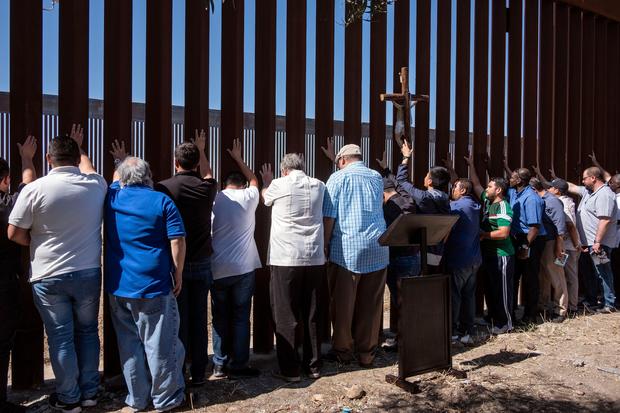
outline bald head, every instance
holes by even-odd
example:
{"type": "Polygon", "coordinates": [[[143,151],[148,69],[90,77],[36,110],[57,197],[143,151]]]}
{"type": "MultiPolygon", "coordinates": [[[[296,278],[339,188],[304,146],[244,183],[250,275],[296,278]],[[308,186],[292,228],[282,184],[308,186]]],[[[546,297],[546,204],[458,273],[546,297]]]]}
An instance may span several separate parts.
{"type": "Polygon", "coordinates": [[[620,174],[616,174],[611,177],[608,183],[611,189],[616,193],[620,193],[620,174]]]}

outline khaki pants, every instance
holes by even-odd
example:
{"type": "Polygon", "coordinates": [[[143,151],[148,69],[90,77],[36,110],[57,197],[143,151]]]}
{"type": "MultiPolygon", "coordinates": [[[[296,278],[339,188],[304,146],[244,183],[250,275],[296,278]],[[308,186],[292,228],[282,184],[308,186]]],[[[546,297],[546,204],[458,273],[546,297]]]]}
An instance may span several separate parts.
{"type": "Polygon", "coordinates": [[[566,316],[568,311],[568,296],[567,285],[563,267],[559,266],[554,263],[555,258],[555,240],[546,241],[540,264],[540,274],[539,279],[540,293],[538,307],[543,310],[546,309],[551,297],[551,286],[553,289],[553,298],[552,296],[554,310],[561,316],[566,316]]]}
{"type": "Polygon", "coordinates": [[[564,268],[568,294],[568,304],[569,310],[573,311],[577,311],[578,299],[579,282],[578,277],[578,264],[580,253],[580,251],[566,251],[569,255],[567,262],[564,268]]]}
{"type": "Polygon", "coordinates": [[[328,283],[330,294],[330,309],[333,328],[332,347],[342,360],[349,361],[353,359],[354,349],[359,355],[359,362],[366,364],[373,363],[374,353],[378,343],[379,331],[381,327],[384,291],[386,279],[386,269],[364,274],[353,273],[333,263],[328,263],[328,283]]]}

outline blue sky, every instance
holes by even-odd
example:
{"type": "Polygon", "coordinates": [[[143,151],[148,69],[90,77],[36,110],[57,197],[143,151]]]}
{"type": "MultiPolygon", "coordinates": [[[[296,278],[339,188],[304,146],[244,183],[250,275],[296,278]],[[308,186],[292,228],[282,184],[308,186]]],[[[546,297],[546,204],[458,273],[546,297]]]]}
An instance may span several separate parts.
{"type": "MultiPolygon", "coordinates": [[[[100,100],[103,96],[103,41],[104,0],[90,0],[90,48],[89,71],[89,95],[100,100]]],[[[58,94],[58,24],[60,3],[53,11],[43,11],[43,92],[49,94],[58,94]]],[[[133,0],[133,101],[144,102],[145,85],[146,0],[133,0]]],[[[185,64],[184,35],[185,0],[173,0],[172,105],[184,105],[184,68],[185,64]]],[[[343,120],[344,82],[344,0],[336,0],[335,47],[334,119],[343,120]]],[[[254,111],[254,32],[255,2],[261,0],[245,0],[245,46],[244,111],[250,112],[254,111]]],[[[211,17],[210,50],[210,108],[220,109],[221,17],[221,5],[217,0],[215,12],[211,17]]],[[[278,114],[285,115],[286,53],[286,0],[277,0],[277,42],[276,109],[278,114]]],[[[307,49],[306,114],[308,118],[314,118],[315,38],[315,20],[316,0],[307,0],[307,49]]],[[[0,0],[0,91],[9,91],[9,0],[0,0]]],[[[369,80],[370,24],[364,21],[363,29],[362,120],[368,122],[369,102],[369,80]]],[[[388,8],[387,75],[387,91],[392,91],[393,69],[393,6],[388,8]]],[[[435,111],[436,31],[431,32],[431,83],[430,126],[435,127],[435,111]]],[[[410,85],[414,89],[416,11],[414,0],[411,7],[410,85]]],[[[452,65],[454,66],[455,54],[456,0],[453,0],[452,25],[452,65]]],[[[454,128],[454,70],[452,70],[452,106],[451,127],[454,128]]],[[[432,27],[436,27],[436,2],[432,1],[432,27]]],[[[388,104],[387,119],[391,124],[391,109],[388,104]]],[[[52,0],[43,0],[42,4],[49,6],[52,0]]]]}

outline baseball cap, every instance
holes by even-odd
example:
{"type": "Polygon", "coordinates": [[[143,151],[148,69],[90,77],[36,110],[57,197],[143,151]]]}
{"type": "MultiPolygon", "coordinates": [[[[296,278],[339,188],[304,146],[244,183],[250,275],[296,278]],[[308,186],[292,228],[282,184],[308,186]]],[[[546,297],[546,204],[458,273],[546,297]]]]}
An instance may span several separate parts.
{"type": "Polygon", "coordinates": [[[566,193],[567,192],[569,187],[567,182],[564,180],[560,178],[556,178],[551,182],[550,186],[557,189],[558,190],[562,193],[566,193]]]}

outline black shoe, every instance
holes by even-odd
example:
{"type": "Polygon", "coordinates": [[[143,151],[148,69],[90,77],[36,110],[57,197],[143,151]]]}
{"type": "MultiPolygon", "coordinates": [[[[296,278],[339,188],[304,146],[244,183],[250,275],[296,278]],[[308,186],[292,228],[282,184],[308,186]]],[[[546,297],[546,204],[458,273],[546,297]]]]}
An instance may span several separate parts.
{"type": "Polygon", "coordinates": [[[605,306],[597,310],[597,313],[602,314],[610,314],[617,311],[616,310],[614,307],[609,306],[605,306]]]}
{"type": "Polygon", "coordinates": [[[343,365],[349,365],[351,362],[351,360],[343,359],[337,352],[333,351],[329,351],[328,353],[323,356],[323,360],[330,362],[336,362],[343,365]]]}
{"type": "Polygon", "coordinates": [[[89,398],[85,398],[80,401],[81,407],[93,407],[97,406],[98,402],[98,397],[99,396],[95,395],[89,398]]]}
{"type": "Polygon", "coordinates": [[[228,369],[228,374],[230,377],[241,378],[252,378],[260,376],[261,373],[260,370],[250,367],[244,367],[246,368],[238,369],[228,369]]]}
{"type": "Polygon", "coordinates": [[[301,381],[301,377],[299,376],[286,376],[276,371],[272,371],[272,376],[274,377],[282,380],[289,383],[297,383],[301,381]]]}
{"type": "Polygon", "coordinates": [[[566,317],[565,316],[557,315],[550,320],[553,323],[561,323],[565,321],[566,319],[566,317]]]}
{"type": "Polygon", "coordinates": [[[26,412],[26,408],[20,405],[6,401],[4,402],[0,402],[0,412],[5,413],[24,413],[26,412]]]}
{"type": "Polygon", "coordinates": [[[70,403],[65,403],[59,400],[57,393],[52,393],[49,397],[48,401],[50,408],[67,413],[80,413],[82,410],[80,402],[70,403]]]}
{"type": "Polygon", "coordinates": [[[206,383],[206,379],[204,377],[200,379],[196,379],[192,378],[188,386],[191,387],[199,387],[205,384],[206,383]]]}
{"type": "Polygon", "coordinates": [[[320,369],[317,367],[311,367],[313,368],[309,368],[305,369],[306,374],[309,378],[313,379],[317,379],[321,377],[320,369]]]}
{"type": "Polygon", "coordinates": [[[365,369],[368,369],[373,367],[374,366],[374,362],[372,361],[368,363],[364,363],[360,361],[358,362],[359,366],[365,369]]]}
{"type": "Polygon", "coordinates": [[[214,365],[212,376],[213,377],[217,379],[222,379],[227,377],[227,374],[225,373],[224,366],[222,365],[214,365]]]}

